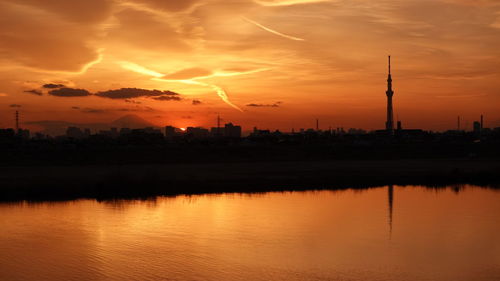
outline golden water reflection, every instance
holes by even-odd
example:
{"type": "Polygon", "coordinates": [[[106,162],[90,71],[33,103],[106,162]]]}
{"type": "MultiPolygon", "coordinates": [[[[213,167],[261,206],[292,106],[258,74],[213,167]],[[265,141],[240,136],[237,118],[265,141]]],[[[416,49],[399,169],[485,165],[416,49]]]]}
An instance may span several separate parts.
{"type": "Polygon", "coordinates": [[[449,188],[437,190],[420,187],[390,187],[360,190],[182,196],[144,201],[115,201],[99,202],[90,200],[50,203],[0,204],[0,280],[347,280],[494,280],[500,276],[500,191],[467,186],[458,193],[449,188]]]}

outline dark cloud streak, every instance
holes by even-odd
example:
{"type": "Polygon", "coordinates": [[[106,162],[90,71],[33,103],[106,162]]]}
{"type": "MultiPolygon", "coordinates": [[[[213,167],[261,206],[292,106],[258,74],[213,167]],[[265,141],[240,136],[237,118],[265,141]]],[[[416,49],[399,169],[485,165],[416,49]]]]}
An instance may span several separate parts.
{"type": "Polygon", "coordinates": [[[271,107],[275,108],[280,107],[281,102],[276,102],[278,103],[270,104],[261,104],[251,103],[246,105],[246,106],[251,107],[271,107]]]}
{"type": "Polygon", "coordinates": [[[53,96],[60,97],[84,97],[92,95],[91,93],[84,89],[66,88],[59,88],[61,89],[52,90],[48,92],[48,94],[53,96]]]}
{"type": "Polygon", "coordinates": [[[174,92],[169,91],[151,90],[142,89],[136,88],[120,88],[122,89],[104,91],[94,94],[99,97],[114,99],[128,99],[142,97],[152,97],[158,100],[179,100],[181,99],[179,94],[174,92]]]}
{"type": "Polygon", "coordinates": [[[43,88],[48,89],[56,89],[65,87],[65,85],[61,84],[56,84],[50,83],[49,84],[45,84],[41,87],[43,88]]]}
{"type": "Polygon", "coordinates": [[[158,96],[160,97],[156,97],[152,98],[155,100],[162,101],[180,101],[181,99],[180,97],[176,96],[158,96]]]}
{"type": "Polygon", "coordinates": [[[44,94],[40,91],[35,89],[31,90],[26,90],[23,92],[32,94],[36,95],[41,96],[44,94]]]}

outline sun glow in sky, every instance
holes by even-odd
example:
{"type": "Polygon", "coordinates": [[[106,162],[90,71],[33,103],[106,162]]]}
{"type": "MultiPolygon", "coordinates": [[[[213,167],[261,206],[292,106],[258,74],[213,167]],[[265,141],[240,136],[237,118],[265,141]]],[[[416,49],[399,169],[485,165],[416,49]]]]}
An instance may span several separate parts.
{"type": "Polygon", "coordinates": [[[257,0],[77,0],[69,1],[47,0],[0,0],[0,126],[12,127],[14,110],[20,110],[22,126],[35,130],[44,128],[40,121],[64,121],[72,123],[106,123],[128,114],[135,114],[158,126],[213,126],[219,113],[225,122],[240,124],[247,130],[253,127],[287,130],[314,127],[318,117],[323,128],[333,127],[379,129],[384,127],[386,97],[387,55],[392,54],[395,116],[402,120],[404,127],[440,130],[455,128],[456,116],[461,115],[464,125],[469,126],[483,113],[486,127],[500,126],[500,4],[495,0],[257,0]],[[121,88],[136,88],[142,91],[125,90],[121,88]]]}

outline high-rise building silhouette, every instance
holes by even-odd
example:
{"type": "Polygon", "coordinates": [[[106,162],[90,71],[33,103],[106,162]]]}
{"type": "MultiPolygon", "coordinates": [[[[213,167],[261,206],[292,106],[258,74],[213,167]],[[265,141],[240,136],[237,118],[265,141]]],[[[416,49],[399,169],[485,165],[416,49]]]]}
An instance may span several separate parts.
{"type": "Polygon", "coordinates": [[[386,92],[387,98],[387,113],[386,130],[391,133],[393,133],[394,127],[393,113],[393,109],[392,98],[394,93],[392,89],[391,65],[391,58],[392,57],[388,56],[388,77],[387,81],[388,85],[387,84],[388,88],[386,92]]]}
{"type": "Polygon", "coordinates": [[[167,139],[171,139],[176,136],[177,132],[176,133],[176,128],[172,126],[166,126],[165,129],[165,136],[167,139]]]}
{"type": "Polygon", "coordinates": [[[236,126],[231,123],[226,123],[224,129],[224,137],[235,138],[240,138],[242,133],[242,131],[241,126],[236,126]]]}
{"type": "Polygon", "coordinates": [[[476,134],[480,134],[481,132],[481,125],[480,121],[474,121],[473,124],[473,132],[476,134]]]}

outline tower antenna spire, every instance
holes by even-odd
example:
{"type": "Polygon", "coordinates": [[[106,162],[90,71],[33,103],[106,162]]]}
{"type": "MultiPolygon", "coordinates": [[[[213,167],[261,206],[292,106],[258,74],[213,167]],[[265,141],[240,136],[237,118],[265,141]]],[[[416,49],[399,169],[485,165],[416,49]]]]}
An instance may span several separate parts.
{"type": "Polygon", "coordinates": [[[391,73],[391,57],[389,54],[388,59],[388,64],[389,76],[391,73]]]}

